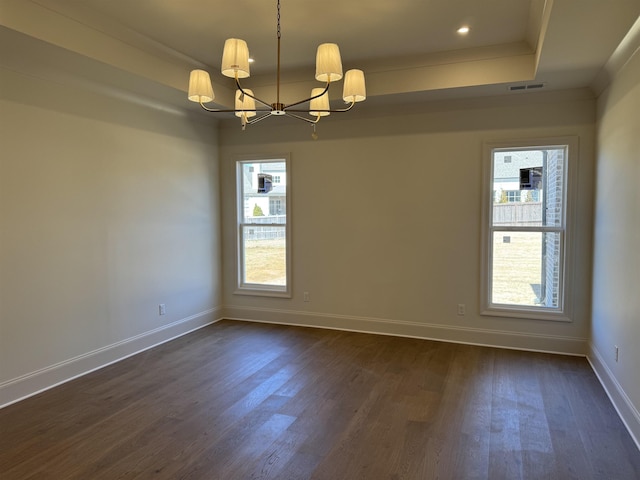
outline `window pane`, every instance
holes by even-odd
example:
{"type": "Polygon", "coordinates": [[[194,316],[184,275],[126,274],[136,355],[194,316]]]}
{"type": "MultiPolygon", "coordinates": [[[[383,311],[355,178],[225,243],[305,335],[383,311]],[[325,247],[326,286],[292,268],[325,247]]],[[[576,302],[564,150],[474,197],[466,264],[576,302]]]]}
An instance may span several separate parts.
{"type": "Polygon", "coordinates": [[[286,162],[260,162],[248,163],[244,162],[242,166],[242,185],[243,197],[242,202],[243,208],[241,213],[244,217],[239,221],[243,223],[271,223],[286,224],[286,162]]]}
{"type": "Polygon", "coordinates": [[[495,231],[493,235],[492,269],[491,280],[492,284],[491,303],[496,304],[554,308],[558,308],[559,304],[561,253],[561,234],[557,232],[546,233],[536,232],[495,231]]]}
{"type": "Polygon", "coordinates": [[[286,285],[286,232],[285,227],[246,225],[242,227],[243,250],[244,284],[277,285],[282,286],[286,285]]]}
{"type": "Polygon", "coordinates": [[[492,189],[493,193],[492,226],[559,226],[563,225],[564,175],[566,148],[550,148],[549,149],[495,150],[493,158],[493,170],[492,189]]]}

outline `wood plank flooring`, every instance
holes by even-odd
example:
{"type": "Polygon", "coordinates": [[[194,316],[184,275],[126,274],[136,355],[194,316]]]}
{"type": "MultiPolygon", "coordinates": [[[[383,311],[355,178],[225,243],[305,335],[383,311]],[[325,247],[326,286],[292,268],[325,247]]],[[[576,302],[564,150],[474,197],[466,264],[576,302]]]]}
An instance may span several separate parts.
{"type": "Polygon", "coordinates": [[[202,480],[289,479],[366,480],[389,479],[600,479],[613,480],[640,479],[640,454],[584,358],[512,351],[401,338],[305,328],[223,321],[21,402],[0,410],[0,476],[1,480],[56,479],[181,479],[202,480]]]}

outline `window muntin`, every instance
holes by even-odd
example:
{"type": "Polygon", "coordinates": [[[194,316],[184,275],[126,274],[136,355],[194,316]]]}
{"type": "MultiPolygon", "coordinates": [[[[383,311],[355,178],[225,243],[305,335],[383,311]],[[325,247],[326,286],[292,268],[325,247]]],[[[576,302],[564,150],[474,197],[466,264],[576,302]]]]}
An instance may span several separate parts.
{"type": "Polygon", "coordinates": [[[569,153],[571,144],[575,145],[575,139],[566,139],[567,143],[500,145],[488,145],[485,150],[485,176],[488,194],[484,203],[482,314],[534,318],[568,320],[567,283],[565,272],[570,261],[567,250],[568,178],[569,153]]]}
{"type": "Polygon", "coordinates": [[[288,157],[284,155],[276,157],[245,158],[236,161],[237,170],[238,220],[238,287],[236,293],[279,296],[290,296],[290,238],[287,217],[289,195],[287,181],[288,157]],[[276,177],[279,182],[273,182],[276,177]]]}

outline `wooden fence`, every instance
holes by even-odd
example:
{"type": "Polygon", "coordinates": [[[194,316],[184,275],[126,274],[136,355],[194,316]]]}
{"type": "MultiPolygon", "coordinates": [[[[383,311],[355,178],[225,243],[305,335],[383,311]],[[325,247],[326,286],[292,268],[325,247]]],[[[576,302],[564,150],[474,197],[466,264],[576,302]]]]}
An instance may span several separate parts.
{"type": "Polygon", "coordinates": [[[499,203],[493,205],[493,225],[524,226],[542,226],[542,202],[511,202],[509,203],[499,203]]]}

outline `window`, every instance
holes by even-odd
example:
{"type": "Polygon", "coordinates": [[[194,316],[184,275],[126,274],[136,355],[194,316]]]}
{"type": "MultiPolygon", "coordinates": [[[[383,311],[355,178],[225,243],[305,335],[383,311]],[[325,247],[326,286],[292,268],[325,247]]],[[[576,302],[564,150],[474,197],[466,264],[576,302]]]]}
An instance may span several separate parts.
{"type": "Polygon", "coordinates": [[[482,314],[545,319],[569,320],[568,284],[570,280],[566,274],[571,262],[569,221],[570,213],[569,191],[572,185],[568,174],[572,173],[570,156],[577,153],[577,141],[571,137],[561,142],[532,142],[512,144],[493,144],[485,146],[485,178],[486,194],[483,209],[482,314]]]}
{"type": "Polygon", "coordinates": [[[537,202],[541,200],[539,194],[540,190],[535,189],[533,190],[500,190],[494,191],[494,198],[496,203],[524,202],[537,202]]]}
{"type": "Polygon", "coordinates": [[[519,202],[521,201],[521,194],[520,190],[505,190],[507,191],[503,191],[504,199],[503,201],[502,196],[501,197],[500,202],[502,203],[519,202]]]}
{"type": "Polygon", "coordinates": [[[285,212],[284,207],[286,200],[284,197],[269,198],[269,209],[270,215],[281,215],[285,212]]]}
{"type": "Polygon", "coordinates": [[[277,157],[244,158],[236,160],[237,189],[238,249],[238,293],[275,296],[290,296],[290,242],[289,225],[287,218],[289,194],[286,180],[289,163],[288,156],[282,155],[277,157]]]}

